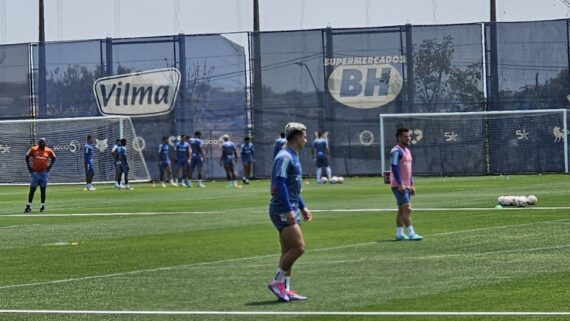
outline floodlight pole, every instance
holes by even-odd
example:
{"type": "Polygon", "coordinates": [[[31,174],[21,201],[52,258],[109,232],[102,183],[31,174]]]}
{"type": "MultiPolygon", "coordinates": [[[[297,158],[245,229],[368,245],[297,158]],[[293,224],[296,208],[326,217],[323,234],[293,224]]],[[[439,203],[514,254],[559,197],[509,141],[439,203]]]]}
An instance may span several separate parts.
{"type": "Polygon", "coordinates": [[[37,95],[38,97],[37,104],[31,114],[37,116],[46,112],[46,103],[47,101],[46,96],[47,92],[46,79],[46,65],[45,42],[44,3],[44,0],[39,0],[39,27],[38,50],[38,82],[37,95]]]}

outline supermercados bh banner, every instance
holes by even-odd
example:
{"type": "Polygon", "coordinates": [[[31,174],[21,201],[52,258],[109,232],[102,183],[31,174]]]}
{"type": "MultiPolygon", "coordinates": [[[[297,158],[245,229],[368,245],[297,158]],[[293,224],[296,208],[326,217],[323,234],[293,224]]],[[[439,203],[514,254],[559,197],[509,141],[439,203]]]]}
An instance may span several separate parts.
{"type": "Polygon", "coordinates": [[[328,58],[324,59],[324,67],[331,66],[335,69],[329,75],[327,84],[330,95],[338,102],[346,106],[359,109],[367,109],[381,107],[395,100],[401,92],[403,81],[401,72],[393,65],[406,64],[406,56],[376,56],[374,57],[354,57],[328,58]]]}

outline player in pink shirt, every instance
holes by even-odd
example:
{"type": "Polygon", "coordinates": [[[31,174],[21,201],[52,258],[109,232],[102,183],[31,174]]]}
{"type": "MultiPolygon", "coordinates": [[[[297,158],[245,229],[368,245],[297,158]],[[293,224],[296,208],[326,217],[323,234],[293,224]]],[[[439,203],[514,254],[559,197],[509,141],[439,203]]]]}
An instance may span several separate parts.
{"type": "Polygon", "coordinates": [[[397,202],[398,208],[398,212],[396,218],[396,240],[422,240],[423,237],[415,233],[412,223],[411,216],[411,196],[415,195],[415,188],[413,184],[412,171],[412,156],[409,147],[411,140],[411,131],[406,128],[398,128],[396,133],[397,145],[392,148],[391,153],[391,162],[390,185],[397,202]],[[408,235],[404,234],[404,227],[406,227],[408,235]]]}

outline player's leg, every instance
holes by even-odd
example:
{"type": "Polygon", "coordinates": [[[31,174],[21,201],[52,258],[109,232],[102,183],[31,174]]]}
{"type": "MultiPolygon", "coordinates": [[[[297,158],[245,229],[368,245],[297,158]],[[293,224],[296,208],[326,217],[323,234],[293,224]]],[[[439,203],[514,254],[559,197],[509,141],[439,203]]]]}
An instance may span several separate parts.
{"type": "Polygon", "coordinates": [[[40,196],[40,212],[43,212],[45,209],[45,205],[47,193],[48,173],[44,172],[40,174],[40,185],[39,183],[41,195],[40,196]]]}
{"type": "Polygon", "coordinates": [[[115,188],[120,188],[121,180],[121,174],[120,167],[116,162],[114,163],[115,169],[115,188]]]}
{"type": "Polygon", "coordinates": [[[306,300],[306,297],[298,294],[291,289],[291,280],[292,266],[299,257],[302,256],[305,250],[305,245],[303,235],[299,224],[291,225],[283,229],[280,235],[280,240],[282,252],[280,263],[280,268],[285,271],[284,278],[285,289],[289,297],[289,300],[306,300]]]}
{"type": "Polygon", "coordinates": [[[398,211],[396,217],[396,234],[395,238],[397,241],[404,240],[408,240],[409,238],[404,232],[404,228],[406,225],[404,214],[404,210],[403,206],[406,204],[409,204],[410,200],[409,199],[409,193],[406,193],[407,189],[402,193],[396,188],[392,188],[392,191],[395,197],[398,208],[398,211]]]}
{"type": "Polygon", "coordinates": [[[237,185],[235,170],[235,165],[233,161],[232,161],[229,166],[230,168],[230,173],[232,184],[235,188],[237,185]]]}
{"type": "Polygon", "coordinates": [[[402,221],[407,230],[407,235],[410,240],[421,240],[424,238],[423,237],[415,233],[412,223],[411,214],[412,210],[411,205],[411,203],[407,202],[409,203],[404,204],[401,206],[402,212],[402,221]]]}
{"type": "Polygon", "coordinates": [[[203,163],[201,159],[198,161],[197,162],[197,170],[198,186],[201,187],[205,187],[205,185],[203,183],[203,163]]]}

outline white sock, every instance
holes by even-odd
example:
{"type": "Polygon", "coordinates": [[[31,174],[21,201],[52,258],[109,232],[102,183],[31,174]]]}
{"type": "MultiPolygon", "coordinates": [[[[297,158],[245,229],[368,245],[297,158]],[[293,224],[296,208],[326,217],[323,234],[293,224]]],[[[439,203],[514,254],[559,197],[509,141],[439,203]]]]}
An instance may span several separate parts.
{"type": "Polygon", "coordinates": [[[32,203],[27,203],[27,206],[32,207],[32,203]]]}
{"type": "Polygon", "coordinates": [[[411,225],[407,227],[408,233],[410,235],[415,234],[414,229],[412,225],[411,225]]]}
{"type": "Polygon", "coordinates": [[[285,275],[286,271],[285,271],[280,268],[279,267],[274,278],[274,281],[280,282],[284,282],[285,278],[285,275]]]}
{"type": "Polygon", "coordinates": [[[332,177],[332,172],[330,167],[326,167],[326,171],[328,179],[330,180],[332,177]]]}
{"type": "Polygon", "coordinates": [[[285,287],[287,292],[291,291],[290,290],[290,276],[285,276],[284,279],[285,287]]]}
{"type": "Polygon", "coordinates": [[[317,180],[318,181],[320,182],[321,181],[322,169],[323,168],[317,168],[316,172],[316,176],[317,180]]]}
{"type": "Polygon", "coordinates": [[[40,207],[44,207],[45,205],[45,203],[40,203],[40,207]]]}
{"type": "Polygon", "coordinates": [[[396,235],[403,235],[403,227],[397,227],[396,230],[396,235]]]}

